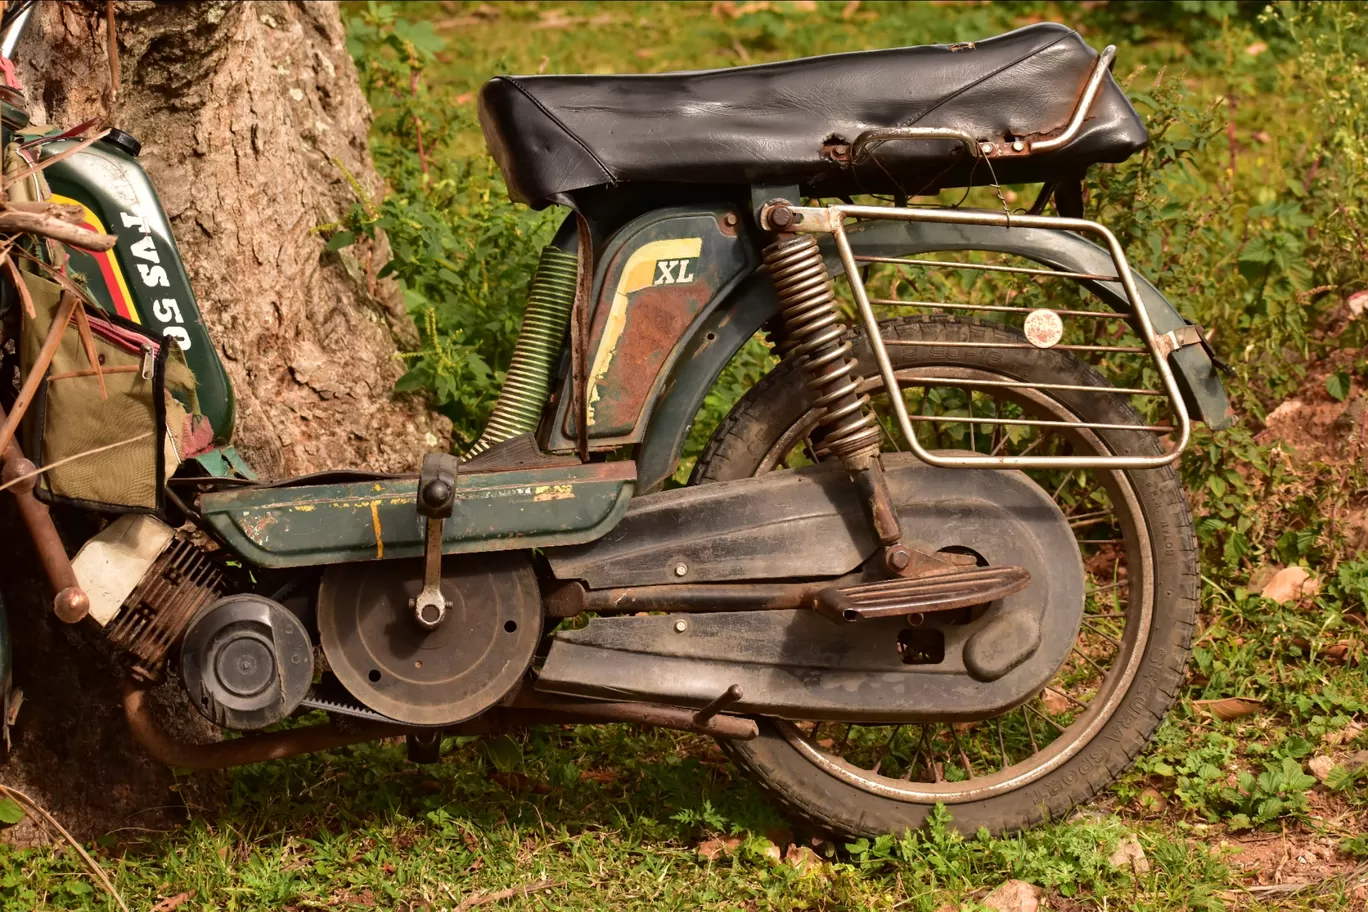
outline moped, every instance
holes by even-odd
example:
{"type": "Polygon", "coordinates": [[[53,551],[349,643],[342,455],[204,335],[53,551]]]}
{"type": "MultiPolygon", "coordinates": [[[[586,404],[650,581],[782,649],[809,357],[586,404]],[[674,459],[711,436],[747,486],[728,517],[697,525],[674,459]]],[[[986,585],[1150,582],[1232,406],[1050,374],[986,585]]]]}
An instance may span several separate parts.
{"type": "MultiPolygon", "coordinates": [[[[1182,686],[1200,581],[1190,508],[1174,467],[1199,420],[1218,430],[1231,422],[1216,359],[1202,331],[1130,266],[1118,237],[1082,212],[1088,168],[1123,161],[1147,145],[1145,126],[1110,73],[1115,48],[1097,53],[1067,26],[1040,23],[980,42],[850,53],[721,70],[655,75],[494,77],[479,95],[481,127],[514,201],[568,213],[532,277],[522,332],[486,431],[466,454],[415,454],[416,474],[385,475],[343,467],[325,474],[263,482],[232,447],[234,399],[134,138],[114,129],[96,139],[31,128],[16,96],[5,107],[7,172],[32,200],[77,207],[91,243],[36,242],[5,282],[23,384],[4,390],[4,473],[51,581],[58,618],[97,626],[128,657],[122,697],[133,735],[152,756],[176,767],[219,768],[398,736],[415,762],[439,761],[443,735],[493,733],[541,723],[637,723],[708,735],[789,814],[836,833],[870,835],[915,828],[940,803],[961,830],[1009,831],[1060,815],[1104,789],[1144,748],[1182,686]],[[770,369],[712,431],[685,484],[672,482],[705,397],[732,360],[757,338],[772,352],[770,369]],[[176,740],[153,713],[148,689],[170,679],[215,727],[250,733],[207,745],[176,740]],[[101,526],[72,557],[52,527],[66,510],[102,515],[101,526]],[[1029,208],[1009,208],[1005,185],[1041,185],[1029,208]],[[944,204],[941,190],[973,190],[1001,205],[944,204]],[[279,724],[320,711],[328,722],[279,724]]],[[[11,51],[25,19],[21,3],[6,18],[2,49],[11,51]]]]}

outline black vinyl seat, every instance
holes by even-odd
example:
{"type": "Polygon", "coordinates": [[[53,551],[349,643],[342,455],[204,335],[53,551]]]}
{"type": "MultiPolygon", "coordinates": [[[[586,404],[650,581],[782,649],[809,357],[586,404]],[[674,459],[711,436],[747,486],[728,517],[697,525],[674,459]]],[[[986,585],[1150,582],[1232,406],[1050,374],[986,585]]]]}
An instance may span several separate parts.
{"type": "MultiPolygon", "coordinates": [[[[988,166],[953,141],[889,141],[854,166],[832,154],[868,129],[904,126],[955,128],[985,139],[1040,139],[1061,133],[1071,116],[1098,56],[1074,30],[1045,22],[972,44],[924,46],[832,55],[729,69],[654,75],[495,77],[481,91],[479,114],[485,137],[515,200],[541,207],[558,194],[625,182],[801,185],[805,193],[826,197],[865,192],[923,194],[943,188],[992,183],[988,166]]],[[[1109,73],[1078,135],[1064,146],[1043,154],[994,160],[993,171],[1000,182],[1032,182],[1080,176],[1094,162],[1121,162],[1147,143],[1145,126],[1109,73]]]]}

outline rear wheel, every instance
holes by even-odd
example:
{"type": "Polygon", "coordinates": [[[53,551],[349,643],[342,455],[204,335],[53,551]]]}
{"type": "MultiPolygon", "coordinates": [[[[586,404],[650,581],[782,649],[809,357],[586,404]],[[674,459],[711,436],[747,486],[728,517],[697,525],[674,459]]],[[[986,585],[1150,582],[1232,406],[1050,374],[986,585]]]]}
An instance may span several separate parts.
{"type": "MultiPolygon", "coordinates": [[[[1073,651],[1046,687],[1023,705],[989,721],[898,725],[762,720],[759,739],[722,745],[734,762],[795,815],[844,835],[876,835],[918,827],[935,804],[946,804],[961,832],[1008,832],[1061,814],[1102,790],[1141,752],[1180,690],[1195,616],[1198,579],[1191,517],[1181,484],[1171,467],[1152,470],[1033,470],[1026,473],[1055,499],[1075,532],[1088,579],[1084,620],[1073,651]]],[[[1057,386],[1105,387],[1105,381],[1088,365],[1061,351],[922,345],[888,347],[905,401],[926,447],[1003,454],[1158,455],[1162,449],[1153,434],[1139,431],[1068,429],[1010,424],[1011,419],[1144,425],[1123,396],[1094,390],[1060,390],[1057,386]],[[949,379],[1055,384],[1055,389],[945,385],[949,379]]],[[[691,484],[754,476],[808,463],[816,420],[801,372],[786,361],[758,383],[722,422],[696,465],[691,484]]],[[[998,324],[929,316],[883,323],[883,337],[918,342],[1020,343],[1023,336],[998,324]]],[[[865,381],[883,423],[885,449],[905,449],[907,444],[894,429],[881,381],[865,381]]],[[[878,377],[862,334],[852,338],[863,376],[878,377]]]]}

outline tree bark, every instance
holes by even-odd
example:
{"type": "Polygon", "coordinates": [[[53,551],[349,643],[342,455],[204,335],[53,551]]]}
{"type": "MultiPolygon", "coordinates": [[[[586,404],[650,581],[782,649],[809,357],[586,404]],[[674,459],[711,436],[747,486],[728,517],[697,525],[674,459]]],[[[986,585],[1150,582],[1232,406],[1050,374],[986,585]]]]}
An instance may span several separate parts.
{"type": "MultiPolygon", "coordinates": [[[[350,178],[372,195],[381,187],[365,144],[370,118],[334,2],[216,2],[177,4],[123,0],[115,5],[122,81],[115,125],[142,141],[141,160],[159,191],[204,315],[235,386],[240,406],[236,442],[259,471],[272,478],[345,466],[397,471],[416,469],[423,451],[448,448],[451,423],[430,413],[421,400],[391,392],[403,369],[396,352],[416,345],[417,335],[392,284],[374,279],[388,252],[359,244],[340,255],[328,253],[315,227],[338,220],[356,200],[350,178]]],[[[118,701],[119,656],[99,631],[57,623],[28,542],[10,532],[19,528],[7,495],[0,495],[0,538],[12,552],[0,556],[0,570],[15,649],[14,680],[28,693],[18,717],[15,748],[7,757],[0,743],[0,780],[29,792],[83,841],[121,827],[160,829],[183,819],[187,806],[213,806],[222,780],[206,774],[173,781],[169,770],[147,759],[127,735],[118,701]]],[[[16,55],[33,122],[70,126],[103,114],[109,78],[104,3],[40,3],[16,55]]],[[[44,841],[44,830],[27,821],[0,832],[0,840],[22,844],[44,841]]],[[[193,729],[197,716],[182,703],[179,718],[193,729]]],[[[180,697],[174,681],[161,689],[167,697],[180,697]]]]}
{"type": "MultiPolygon", "coordinates": [[[[328,253],[318,226],[338,221],[357,200],[352,179],[371,197],[382,187],[366,146],[370,115],[345,43],[337,5],[330,2],[208,2],[189,4],[123,0],[115,5],[122,82],[114,124],[142,141],[141,161],[159,190],[203,313],[238,395],[239,415],[235,442],[259,471],[272,478],[347,466],[397,472],[415,469],[424,451],[448,447],[450,422],[428,411],[420,398],[393,394],[393,383],[403,372],[398,350],[415,347],[417,334],[392,283],[374,279],[388,252],[361,242],[340,254],[328,253]]],[[[103,3],[40,3],[16,55],[34,121],[69,126],[102,114],[110,78],[103,3]]]]}

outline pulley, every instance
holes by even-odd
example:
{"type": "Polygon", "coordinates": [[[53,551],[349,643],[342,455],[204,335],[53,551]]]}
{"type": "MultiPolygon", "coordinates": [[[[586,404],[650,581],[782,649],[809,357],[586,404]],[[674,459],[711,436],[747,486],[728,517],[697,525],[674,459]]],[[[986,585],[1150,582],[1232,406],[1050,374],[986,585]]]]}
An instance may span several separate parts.
{"type": "Polygon", "coordinates": [[[325,571],[319,592],[318,621],[321,642],[331,671],[355,698],[374,711],[395,720],[415,725],[447,725],[469,719],[495,704],[517,684],[531,662],[540,638],[541,602],[535,574],[526,553],[503,553],[440,558],[440,576],[429,596],[440,595],[444,607],[441,621],[430,628],[415,619],[415,607],[426,585],[422,560],[400,560],[336,565],[325,571]]]}

